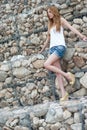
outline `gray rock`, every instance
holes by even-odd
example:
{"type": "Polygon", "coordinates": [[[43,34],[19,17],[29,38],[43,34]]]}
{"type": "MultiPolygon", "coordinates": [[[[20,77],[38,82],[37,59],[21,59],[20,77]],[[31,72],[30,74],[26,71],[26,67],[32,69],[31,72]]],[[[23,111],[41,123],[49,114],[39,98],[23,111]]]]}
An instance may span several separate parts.
{"type": "Polygon", "coordinates": [[[31,73],[29,70],[23,67],[19,67],[21,68],[15,68],[13,71],[13,75],[17,77],[18,78],[23,78],[31,73]]]}
{"type": "Polygon", "coordinates": [[[62,107],[57,104],[55,102],[53,105],[52,103],[46,115],[46,122],[51,124],[55,123],[59,121],[62,121],[63,119],[63,109],[61,108],[62,107]]]}
{"type": "Polygon", "coordinates": [[[80,83],[84,86],[83,87],[87,88],[87,73],[83,74],[85,75],[80,79],[80,83]]]}
{"type": "Polygon", "coordinates": [[[0,82],[6,81],[5,80],[7,77],[7,73],[3,71],[0,71],[0,82]]]}
{"type": "Polygon", "coordinates": [[[82,130],[82,124],[80,123],[75,123],[77,124],[72,124],[71,126],[72,130],[82,130]]]}
{"type": "Polygon", "coordinates": [[[64,54],[64,59],[67,61],[71,60],[74,54],[75,50],[74,48],[67,48],[65,55],[64,54]]]}

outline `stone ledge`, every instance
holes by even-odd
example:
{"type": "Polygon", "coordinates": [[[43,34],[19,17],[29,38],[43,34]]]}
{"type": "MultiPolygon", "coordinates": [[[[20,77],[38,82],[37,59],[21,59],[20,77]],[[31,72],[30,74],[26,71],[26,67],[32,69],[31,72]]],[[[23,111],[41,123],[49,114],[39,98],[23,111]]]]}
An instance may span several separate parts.
{"type": "MultiPolygon", "coordinates": [[[[2,125],[5,126],[9,128],[13,127],[14,129],[18,124],[18,126],[23,125],[21,126],[25,127],[25,123],[27,127],[28,125],[29,121],[34,130],[35,129],[37,128],[39,130],[39,127],[42,127],[42,124],[38,125],[41,121],[45,123],[45,127],[43,125],[43,128],[47,127],[49,123],[50,125],[50,127],[56,127],[55,124],[56,124],[58,128],[58,124],[60,124],[59,126],[60,130],[62,126],[62,123],[68,124],[73,130],[76,130],[77,125],[79,125],[79,129],[81,129],[82,125],[82,115],[83,113],[85,117],[84,121],[86,122],[87,118],[87,116],[85,116],[85,111],[87,114],[87,97],[83,97],[78,100],[71,100],[63,102],[60,103],[59,101],[49,102],[43,104],[39,104],[34,106],[29,106],[13,108],[12,109],[8,108],[0,109],[0,124],[4,124],[2,125]],[[26,122],[27,123],[23,122],[23,121],[25,118],[26,122]],[[15,122],[17,123],[14,123],[15,122]]],[[[86,123],[85,125],[87,125],[86,123]]]]}

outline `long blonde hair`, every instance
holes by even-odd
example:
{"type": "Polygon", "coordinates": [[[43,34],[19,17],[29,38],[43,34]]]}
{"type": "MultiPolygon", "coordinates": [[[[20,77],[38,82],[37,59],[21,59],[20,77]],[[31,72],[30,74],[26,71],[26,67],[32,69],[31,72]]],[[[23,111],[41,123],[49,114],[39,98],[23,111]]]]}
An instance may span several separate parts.
{"type": "Polygon", "coordinates": [[[61,20],[60,17],[61,17],[59,12],[57,8],[58,7],[52,6],[50,6],[46,9],[48,10],[49,9],[52,13],[54,16],[52,19],[50,19],[48,13],[47,14],[49,21],[48,20],[48,25],[49,31],[53,26],[55,23],[56,27],[56,31],[60,31],[61,24],[61,20]]]}

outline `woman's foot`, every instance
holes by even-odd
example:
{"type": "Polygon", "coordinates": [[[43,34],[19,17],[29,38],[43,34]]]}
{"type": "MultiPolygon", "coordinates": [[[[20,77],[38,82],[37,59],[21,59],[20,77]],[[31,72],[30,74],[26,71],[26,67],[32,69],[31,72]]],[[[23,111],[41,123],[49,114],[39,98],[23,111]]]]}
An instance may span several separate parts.
{"type": "Polygon", "coordinates": [[[66,92],[64,96],[64,97],[61,98],[60,101],[67,101],[68,99],[69,94],[66,92]]]}
{"type": "Polygon", "coordinates": [[[74,85],[75,81],[75,75],[70,72],[66,73],[68,74],[70,80],[69,81],[70,85],[74,85]]]}

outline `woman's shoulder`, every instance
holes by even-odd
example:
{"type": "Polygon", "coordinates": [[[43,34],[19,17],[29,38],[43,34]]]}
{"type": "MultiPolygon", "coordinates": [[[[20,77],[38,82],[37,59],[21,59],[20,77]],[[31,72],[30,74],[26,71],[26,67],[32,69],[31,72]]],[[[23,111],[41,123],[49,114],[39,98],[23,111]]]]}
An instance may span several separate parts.
{"type": "Polygon", "coordinates": [[[61,19],[61,25],[65,25],[64,24],[65,19],[63,17],[59,18],[61,19]]]}
{"type": "Polygon", "coordinates": [[[65,18],[61,17],[61,25],[64,27],[69,24],[67,20],[65,18]]]}

